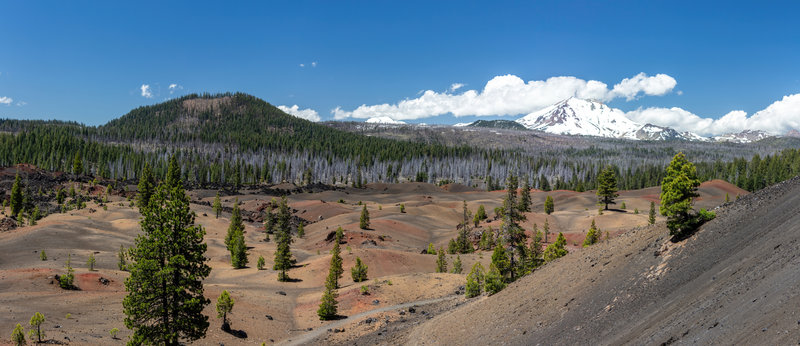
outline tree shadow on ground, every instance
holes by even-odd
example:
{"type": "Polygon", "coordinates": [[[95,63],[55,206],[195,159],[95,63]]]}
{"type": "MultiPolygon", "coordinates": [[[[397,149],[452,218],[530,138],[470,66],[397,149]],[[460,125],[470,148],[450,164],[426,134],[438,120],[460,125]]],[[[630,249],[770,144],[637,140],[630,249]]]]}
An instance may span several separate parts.
{"type": "Polygon", "coordinates": [[[229,324],[228,323],[224,323],[221,329],[225,332],[234,336],[241,339],[245,339],[248,337],[246,332],[242,330],[231,329],[229,324]]]}

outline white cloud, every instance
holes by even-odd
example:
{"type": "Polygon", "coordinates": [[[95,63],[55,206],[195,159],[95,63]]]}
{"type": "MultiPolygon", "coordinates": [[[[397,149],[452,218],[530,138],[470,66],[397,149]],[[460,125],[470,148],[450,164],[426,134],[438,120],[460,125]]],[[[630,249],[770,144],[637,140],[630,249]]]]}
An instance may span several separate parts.
{"type": "Polygon", "coordinates": [[[175,83],[173,83],[168,86],[168,87],[170,95],[172,95],[175,91],[182,90],[183,90],[183,86],[179,85],[175,83]]]}
{"type": "Polygon", "coordinates": [[[702,117],[680,108],[657,108],[637,109],[626,114],[630,119],[640,123],[650,123],[662,126],[668,126],[680,131],[689,131],[706,136],[713,136],[731,133],[736,133],[746,130],[761,130],[774,135],[781,135],[793,129],[800,129],[800,94],[786,96],[750,116],[745,111],[737,110],[731,111],[718,119],[702,117]]]}
{"type": "Polygon", "coordinates": [[[141,96],[147,98],[152,98],[153,96],[150,86],[151,85],[145,84],[144,84],[140,86],[141,92],[141,96]]]}
{"type": "Polygon", "coordinates": [[[321,119],[317,111],[309,108],[307,109],[299,109],[299,105],[294,105],[290,107],[285,106],[281,105],[277,107],[284,112],[293,115],[297,117],[316,122],[320,121],[321,119]]]}
{"type": "Polygon", "coordinates": [[[460,83],[453,83],[450,88],[450,91],[453,92],[454,92],[459,89],[465,86],[464,84],[460,83]]]}
{"type": "Polygon", "coordinates": [[[336,119],[355,118],[389,117],[395,120],[410,120],[431,117],[451,113],[455,116],[496,116],[526,114],[536,111],[570,97],[608,101],[618,97],[634,97],[641,92],[647,95],[662,95],[672,90],[675,84],[674,78],[661,74],[651,77],[641,73],[629,79],[625,79],[610,90],[607,84],[594,80],[585,80],[569,76],[552,77],[545,80],[525,81],[514,75],[497,76],[488,81],[482,91],[468,90],[459,94],[453,94],[454,89],[443,93],[427,90],[415,99],[406,99],[394,104],[363,105],[350,112],[337,107],[332,112],[336,119]]]}
{"type": "Polygon", "coordinates": [[[301,67],[305,67],[305,64],[302,63],[298,65],[301,67]]]}
{"type": "Polygon", "coordinates": [[[625,78],[619,83],[615,85],[612,91],[615,95],[614,96],[624,97],[629,101],[635,99],[639,93],[644,93],[645,95],[660,96],[672,91],[678,82],[672,77],[665,74],[658,74],[649,78],[645,73],[640,73],[631,78],[625,78]]]}
{"type": "Polygon", "coordinates": [[[0,104],[4,104],[9,105],[13,102],[13,99],[9,97],[2,96],[1,98],[0,96],[0,104]]]}
{"type": "Polygon", "coordinates": [[[23,101],[18,101],[16,104],[16,105],[21,107],[27,105],[27,102],[23,101]]]}
{"type": "Polygon", "coordinates": [[[315,61],[311,63],[312,68],[313,67],[316,67],[317,66],[317,62],[315,61]]]}

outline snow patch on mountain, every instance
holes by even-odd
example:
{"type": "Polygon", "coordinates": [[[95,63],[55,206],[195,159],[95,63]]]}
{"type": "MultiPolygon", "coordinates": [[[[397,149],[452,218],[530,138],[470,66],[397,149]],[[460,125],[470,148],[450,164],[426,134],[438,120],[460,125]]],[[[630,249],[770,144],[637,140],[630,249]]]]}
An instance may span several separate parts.
{"type": "Polygon", "coordinates": [[[745,130],[738,133],[732,133],[714,137],[714,140],[724,142],[749,143],[761,140],[773,136],[768,133],[763,131],[757,130],[745,130]]]}
{"type": "Polygon", "coordinates": [[[405,122],[392,119],[389,117],[384,116],[382,117],[376,117],[370,118],[365,121],[366,123],[381,124],[405,124],[405,122]]]}

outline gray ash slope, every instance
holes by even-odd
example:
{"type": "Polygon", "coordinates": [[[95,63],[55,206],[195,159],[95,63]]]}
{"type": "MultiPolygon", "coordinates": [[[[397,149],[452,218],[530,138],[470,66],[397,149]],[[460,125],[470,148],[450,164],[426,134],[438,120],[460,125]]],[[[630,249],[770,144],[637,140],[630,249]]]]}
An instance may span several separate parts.
{"type": "Polygon", "coordinates": [[[514,283],[501,292],[441,315],[417,327],[406,336],[405,342],[411,344],[476,344],[485,342],[515,344],[658,344],[684,343],[701,344],[795,344],[800,340],[800,228],[800,178],[795,178],[744,197],[717,210],[717,217],[689,238],[678,243],[670,243],[663,224],[633,230],[620,237],[565,257],[514,283]]]}

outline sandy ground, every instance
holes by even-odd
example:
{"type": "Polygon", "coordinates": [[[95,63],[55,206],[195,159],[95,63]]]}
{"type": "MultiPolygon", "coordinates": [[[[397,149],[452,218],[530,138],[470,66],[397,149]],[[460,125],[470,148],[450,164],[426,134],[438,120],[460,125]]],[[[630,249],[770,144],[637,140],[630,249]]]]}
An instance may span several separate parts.
{"type": "MultiPolygon", "coordinates": [[[[306,220],[306,238],[295,240],[291,250],[299,263],[289,272],[294,282],[278,283],[276,272],[270,269],[260,271],[254,268],[258,255],[265,256],[267,269],[272,267],[275,243],[264,241],[263,225],[246,223],[246,240],[249,247],[250,267],[232,270],[223,241],[229,222],[229,213],[216,220],[210,207],[193,203],[197,223],[205,227],[211,273],[205,282],[206,296],[213,301],[205,311],[211,324],[203,344],[253,344],[285,341],[331,323],[318,321],[316,311],[329,264],[331,243],[325,239],[338,227],[345,228],[345,243],[341,245],[345,271],[339,298],[340,315],[349,316],[404,303],[454,296],[465,280],[465,274],[434,274],[436,256],[419,253],[431,242],[437,247],[446,247],[449,240],[457,235],[456,226],[461,220],[462,200],[473,212],[483,204],[491,218],[478,228],[499,227],[499,221],[492,221],[494,209],[502,204],[503,191],[484,192],[457,185],[441,188],[428,184],[409,183],[405,184],[371,184],[365,189],[350,189],[290,195],[289,202],[296,215],[306,220]],[[213,304],[221,291],[227,289],[236,302],[230,318],[232,328],[245,331],[249,338],[239,339],[222,331],[213,304]],[[369,280],[364,283],[353,283],[349,273],[357,255],[369,266],[369,280]],[[371,219],[370,229],[362,230],[358,227],[361,204],[367,205],[371,219]],[[360,294],[362,284],[368,287],[369,295],[360,294]],[[405,205],[406,213],[400,213],[400,203],[405,205]]],[[[87,209],[48,216],[35,225],[0,233],[0,328],[9,334],[16,322],[26,325],[34,311],[43,313],[47,320],[43,325],[47,338],[72,344],[122,344],[131,333],[124,327],[121,301],[126,294],[123,283],[128,273],[117,270],[117,252],[120,246],[130,247],[139,232],[139,213],[119,197],[113,197],[107,211],[91,203],[87,209]],[[80,290],[68,291],[59,289],[52,276],[62,273],[67,254],[71,254],[80,290]],[[97,264],[93,272],[85,268],[90,253],[95,253],[97,264]],[[108,331],[118,327],[120,340],[112,340],[108,331]],[[40,250],[46,250],[48,261],[39,261],[40,250]],[[107,286],[98,282],[100,276],[111,281],[107,286]]],[[[621,192],[618,202],[625,201],[627,208],[604,212],[600,216],[593,192],[552,191],[532,193],[533,209],[523,226],[529,231],[535,223],[541,228],[546,217],[551,225],[551,242],[558,232],[564,232],[574,253],[593,219],[601,230],[615,237],[633,227],[646,224],[650,200],[658,200],[658,188],[621,192]],[[554,197],[556,211],[550,216],[543,214],[543,201],[548,194],[554,197]]],[[[726,192],[733,198],[747,193],[723,182],[716,181],[702,184],[698,205],[710,207],[720,204],[726,192]]],[[[221,197],[225,206],[230,207],[238,196],[245,210],[255,210],[275,197],[243,190],[240,195],[221,197]]],[[[374,332],[378,325],[364,326],[347,328],[348,332],[325,336],[320,342],[348,342],[357,336],[374,332]]],[[[478,260],[488,267],[491,254],[479,252],[461,256],[465,272],[478,260]]],[[[194,201],[212,202],[216,191],[200,190],[189,192],[194,201]]],[[[381,315],[382,319],[411,319],[394,310],[381,315]]]]}

